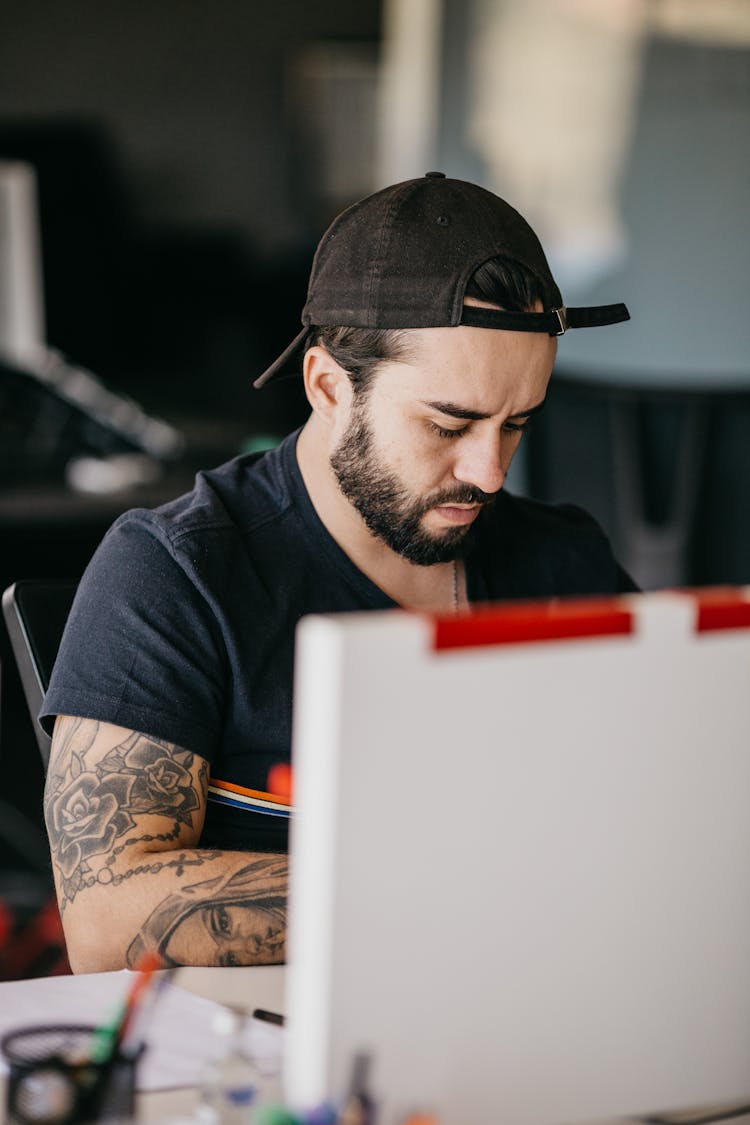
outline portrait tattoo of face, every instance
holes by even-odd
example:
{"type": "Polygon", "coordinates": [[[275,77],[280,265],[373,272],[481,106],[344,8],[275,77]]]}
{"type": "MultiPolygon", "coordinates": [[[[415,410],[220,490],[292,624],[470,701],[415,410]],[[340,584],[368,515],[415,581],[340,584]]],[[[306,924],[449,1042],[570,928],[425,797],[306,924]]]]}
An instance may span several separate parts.
{"type": "Polygon", "coordinates": [[[130,967],[136,965],[147,951],[157,952],[165,966],[209,964],[223,966],[278,963],[283,960],[286,929],[287,860],[285,856],[269,856],[256,859],[228,876],[221,876],[187,886],[181,891],[167,896],[152,913],[128,949],[127,962],[130,967]]]}
{"type": "Polygon", "coordinates": [[[476,525],[449,527],[439,534],[430,532],[423,527],[423,516],[432,509],[441,505],[491,503],[495,497],[477,488],[461,484],[423,496],[414,496],[393,470],[386,465],[376,450],[372,427],[365,403],[355,402],[348,427],[330,461],[341,491],[357,510],[370,531],[396,553],[419,566],[429,566],[453,560],[466,549],[476,525]]]}

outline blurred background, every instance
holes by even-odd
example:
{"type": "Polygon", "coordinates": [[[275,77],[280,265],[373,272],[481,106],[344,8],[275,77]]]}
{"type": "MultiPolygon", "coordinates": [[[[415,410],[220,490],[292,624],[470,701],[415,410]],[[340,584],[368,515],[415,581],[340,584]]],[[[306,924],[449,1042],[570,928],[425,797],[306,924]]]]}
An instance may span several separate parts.
{"type": "MultiPolygon", "coordinates": [[[[743,0],[281,0],[270,6],[242,0],[23,0],[0,0],[0,579],[3,589],[19,577],[77,578],[109,523],[128,506],[156,504],[189,488],[195,469],[274,442],[307,416],[299,379],[253,391],[251,382],[297,332],[312,254],[325,225],[346,205],[381,186],[435,169],[480,183],[517,205],[539,232],[568,305],[626,300],[633,318],[628,324],[563,337],[548,406],[517,460],[509,487],[546,499],[582,503],[603,523],[626,567],[645,588],[750,582],[750,318],[745,307],[750,230],[750,4],[743,0]]],[[[6,636],[0,628],[0,872],[4,872],[0,926],[17,942],[0,975],[50,971],[63,965],[50,937],[45,954],[19,953],[18,934],[38,917],[50,883],[39,841],[41,765],[6,636]]]]}

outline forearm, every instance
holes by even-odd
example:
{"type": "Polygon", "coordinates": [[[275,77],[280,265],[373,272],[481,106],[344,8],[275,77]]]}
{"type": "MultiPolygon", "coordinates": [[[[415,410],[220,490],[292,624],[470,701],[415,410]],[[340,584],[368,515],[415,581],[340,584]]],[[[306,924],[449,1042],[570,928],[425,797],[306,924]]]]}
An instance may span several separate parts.
{"type": "Polygon", "coordinates": [[[187,750],[149,735],[88,719],[60,716],[56,723],[45,792],[45,814],[58,899],[73,971],[95,971],[135,966],[145,950],[158,952],[165,964],[213,965],[270,963],[283,961],[286,924],[287,857],[249,852],[212,851],[198,847],[204,821],[208,780],[208,762],[187,750]]]}
{"type": "Polygon", "coordinates": [[[215,965],[270,964],[284,960],[286,928],[287,856],[186,848],[167,851],[137,851],[91,871],[71,900],[60,887],[59,898],[71,966],[77,973],[136,966],[146,951],[156,952],[165,964],[215,965]]]}

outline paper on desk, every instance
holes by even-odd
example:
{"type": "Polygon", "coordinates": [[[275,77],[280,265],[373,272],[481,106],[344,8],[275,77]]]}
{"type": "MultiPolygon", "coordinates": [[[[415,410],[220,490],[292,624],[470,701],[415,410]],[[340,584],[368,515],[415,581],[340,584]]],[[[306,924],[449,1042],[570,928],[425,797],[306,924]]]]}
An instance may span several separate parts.
{"type": "MultiPolygon", "coordinates": [[[[193,994],[171,983],[160,995],[150,1027],[146,1033],[147,1049],[138,1069],[138,1090],[147,1091],[196,1086],[206,1063],[216,1052],[216,1041],[212,1031],[213,1016],[222,1007],[218,1003],[193,994]]],[[[113,972],[44,978],[0,983],[0,1037],[8,1032],[25,1026],[66,1023],[98,1024],[108,1020],[128,991],[133,973],[127,970],[113,972]]],[[[283,1033],[280,1029],[249,1020],[247,1042],[256,1054],[280,1062],[283,1033]]],[[[7,1063],[0,1057],[0,1074],[7,1074],[7,1063]]]]}

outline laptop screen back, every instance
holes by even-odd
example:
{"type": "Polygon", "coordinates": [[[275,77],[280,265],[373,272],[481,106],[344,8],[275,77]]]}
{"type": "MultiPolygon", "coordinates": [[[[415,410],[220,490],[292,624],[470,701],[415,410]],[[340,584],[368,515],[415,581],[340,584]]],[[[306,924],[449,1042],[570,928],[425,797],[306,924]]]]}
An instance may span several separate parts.
{"type": "Polygon", "coordinates": [[[369,1054],[371,1091],[380,1104],[382,1125],[394,1125],[417,1106],[433,1109],[442,1125],[549,1125],[742,1099],[750,1093],[750,894],[750,817],[746,806],[750,787],[750,603],[741,591],[710,595],[653,594],[608,601],[491,609],[469,618],[434,619],[398,611],[306,619],[299,627],[294,727],[295,805],[288,983],[287,1092],[297,1105],[344,1095],[355,1053],[369,1054]]]}

